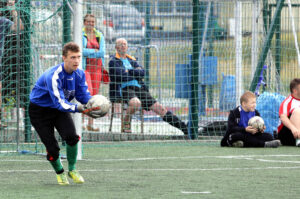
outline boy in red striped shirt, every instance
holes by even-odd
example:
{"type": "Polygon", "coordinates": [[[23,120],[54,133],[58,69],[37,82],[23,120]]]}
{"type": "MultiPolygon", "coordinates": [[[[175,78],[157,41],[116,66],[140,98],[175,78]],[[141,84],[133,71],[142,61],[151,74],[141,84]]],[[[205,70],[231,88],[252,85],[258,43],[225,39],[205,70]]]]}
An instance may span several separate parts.
{"type": "Polygon", "coordinates": [[[300,117],[300,78],[294,78],[290,83],[290,90],[291,94],[281,103],[279,111],[280,123],[278,127],[278,137],[283,145],[293,146],[297,145],[296,146],[300,147],[300,121],[299,123],[300,117]]]}

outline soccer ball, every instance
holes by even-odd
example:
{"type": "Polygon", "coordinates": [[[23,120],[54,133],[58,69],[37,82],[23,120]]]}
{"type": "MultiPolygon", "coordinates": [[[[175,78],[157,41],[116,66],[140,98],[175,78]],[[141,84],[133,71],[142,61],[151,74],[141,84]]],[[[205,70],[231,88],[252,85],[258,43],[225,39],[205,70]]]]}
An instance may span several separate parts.
{"type": "Polygon", "coordinates": [[[265,125],[264,126],[264,121],[261,117],[257,116],[255,116],[251,118],[250,119],[248,122],[248,126],[251,126],[259,130],[260,131],[262,131],[263,130],[265,125]]]}
{"type": "Polygon", "coordinates": [[[95,95],[91,98],[91,102],[89,103],[88,104],[88,108],[100,107],[100,110],[97,110],[93,111],[94,115],[97,115],[98,117],[102,117],[106,115],[110,109],[111,108],[111,104],[110,100],[106,97],[102,95],[95,95]]]}

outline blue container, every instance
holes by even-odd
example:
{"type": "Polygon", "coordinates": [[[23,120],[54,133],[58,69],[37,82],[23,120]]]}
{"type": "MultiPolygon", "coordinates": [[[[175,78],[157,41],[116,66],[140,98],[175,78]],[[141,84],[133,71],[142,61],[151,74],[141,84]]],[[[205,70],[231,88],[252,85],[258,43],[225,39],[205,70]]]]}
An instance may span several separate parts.
{"type": "MultiPolygon", "coordinates": [[[[188,98],[191,89],[190,86],[191,81],[192,55],[190,54],[189,56],[188,54],[189,64],[176,64],[175,67],[175,97],[178,98],[188,98]]],[[[202,63],[199,67],[199,84],[202,85],[214,85],[218,83],[217,74],[217,57],[210,56],[206,57],[204,56],[201,61],[202,63]]],[[[202,94],[205,93],[206,87],[201,87],[203,88],[199,88],[199,99],[204,99],[204,103],[205,102],[206,96],[202,94]]],[[[203,102],[200,103],[203,104],[203,102]]]]}
{"type": "MultiPolygon", "coordinates": [[[[213,85],[217,84],[218,80],[217,79],[217,57],[210,57],[212,56],[207,57],[203,56],[201,61],[202,63],[203,64],[199,64],[199,72],[198,76],[199,76],[198,96],[199,102],[198,100],[199,106],[199,115],[205,115],[206,99],[206,86],[209,85],[213,85]]],[[[191,78],[192,58],[192,54],[188,55],[189,63],[190,64],[176,64],[175,67],[175,97],[178,98],[189,98],[189,96],[191,92],[191,78]]]]}
{"type": "Polygon", "coordinates": [[[236,107],[236,87],[235,76],[231,75],[226,75],[222,74],[223,78],[222,82],[220,95],[219,100],[219,107],[221,111],[228,111],[236,107]]]}
{"type": "Polygon", "coordinates": [[[217,74],[217,57],[212,56],[208,56],[206,57],[202,57],[201,61],[202,63],[199,68],[199,83],[202,85],[215,85],[218,83],[217,74]]]}
{"type": "Polygon", "coordinates": [[[189,64],[176,64],[175,67],[175,97],[178,98],[187,98],[189,97],[189,93],[191,89],[190,86],[189,78],[190,76],[189,64]]]}
{"type": "MultiPolygon", "coordinates": [[[[217,57],[213,56],[202,56],[201,63],[200,65],[200,55],[199,57],[199,74],[198,72],[199,83],[202,85],[214,85],[218,83],[217,76],[217,57]]],[[[192,56],[190,53],[188,56],[189,60],[190,68],[192,68],[192,56]]]]}

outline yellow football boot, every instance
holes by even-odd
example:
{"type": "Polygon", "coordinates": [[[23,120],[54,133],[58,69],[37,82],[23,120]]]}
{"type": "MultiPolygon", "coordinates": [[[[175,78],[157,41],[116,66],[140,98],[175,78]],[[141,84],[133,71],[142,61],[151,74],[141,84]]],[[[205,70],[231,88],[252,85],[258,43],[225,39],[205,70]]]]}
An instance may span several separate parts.
{"type": "Polygon", "coordinates": [[[57,179],[59,185],[69,185],[69,180],[68,182],[67,176],[65,172],[64,172],[60,174],[58,174],[56,175],[57,179]]]}
{"type": "Polygon", "coordinates": [[[72,178],[75,183],[84,183],[84,179],[83,178],[79,173],[78,171],[74,170],[73,171],[69,171],[68,174],[69,177],[72,178]]]}

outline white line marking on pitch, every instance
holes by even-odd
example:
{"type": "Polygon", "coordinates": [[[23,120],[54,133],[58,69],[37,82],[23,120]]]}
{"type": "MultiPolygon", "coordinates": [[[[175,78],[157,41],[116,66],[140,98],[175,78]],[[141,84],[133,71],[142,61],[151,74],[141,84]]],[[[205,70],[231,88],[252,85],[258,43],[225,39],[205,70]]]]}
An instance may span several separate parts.
{"type": "Polygon", "coordinates": [[[211,192],[209,191],[196,192],[186,191],[181,191],[182,194],[211,194],[211,192]]]}
{"type": "MultiPolygon", "coordinates": [[[[142,171],[225,171],[252,170],[261,170],[280,169],[300,169],[300,166],[296,166],[294,167],[264,167],[244,168],[198,168],[188,169],[184,168],[180,169],[173,169],[169,168],[163,169],[155,169],[157,168],[151,169],[142,168],[132,169],[98,169],[80,170],[78,171],[85,172],[123,172],[142,171]]],[[[0,170],[0,173],[22,172],[33,172],[31,173],[40,172],[55,172],[52,170],[0,170]]]]}
{"type": "Polygon", "coordinates": [[[161,160],[180,159],[193,159],[212,158],[225,158],[232,159],[237,158],[237,159],[241,158],[245,158],[264,157],[300,157],[300,155],[292,155],[280,154],[276,154],[274,155],[241,155],[233,156],[235,155],[223,156],[192,156],[174,157],[157,157],[139,158],[135,158],[117,159],[102,159],[96,160],[84,159],[81,161],[96,161],[105,162],[122,161],[137,161],[156,160],[161,160]]]}
{"type": "Polygon", "coordinates": [[[20,160],[6,159],[7,160],[3,159],[5,160],[0,160],[0,162],[48,162],[46,159],[42,160],[20,160]]]}
{"type": "Polygon", "coordinates": [[[259,159],[254,159],[262,162],[269,162],[284,163],[295,163],[299,164],[300,162],[300,161],[292,161],[278,160],[273,160],[259,159]]]}
{"type": "MultiPolygon", "coordinates": [[[[251,160],[256,157],[256,158],[263,157],[300,157],[300,155],[277,154],[271,155],[273,154],[269,155],[236,155],[214,156],[193,156],[173,157],[155,157],[135,158],[129,158],[123,159],[125,158],[119,159],[83,159],[79,161],[83,161],[100,162],[105,162],[124,161],[138,161],[157,160],[162,160],[181,159],[196,159],[211,158],[238,159],[246,159],[251,160]]],[[[23,160],[5,159],[0,160],[0,162],[47,162],[46,159],[42,160],[23,160]]],[[[298,161],[284,161],[284,160],[281,162],[289,162],[298,163],[298,161]]]]}

